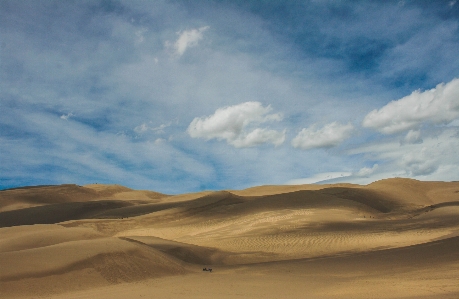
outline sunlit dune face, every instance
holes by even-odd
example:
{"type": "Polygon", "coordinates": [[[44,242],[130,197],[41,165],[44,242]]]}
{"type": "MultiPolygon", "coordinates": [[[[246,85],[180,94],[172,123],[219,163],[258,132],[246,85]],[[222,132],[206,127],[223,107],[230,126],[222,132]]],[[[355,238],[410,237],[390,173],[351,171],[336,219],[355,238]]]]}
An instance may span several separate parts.
{"type": "Polygon", "coordinates": [[[206,287],[210,293],[223,289],[228,298],[235,298],[240,294],[262,294],[280,283],[289,287],[288,293],[294,298],[300,298],[304,292],[324,298],[365,298],[362,288],[368,291],[381,291],[381,285],[397,285],[393,295],[377,297],[394,298],[403,294],[421,296],[427,289],[450,294],[459,291],[453,280],[457,277],[459,216],[458,183],[426,182],[402,179],[391,179],[365,186],[341,184],[329,185],[266,186],[236,191],[207,192],[170,196],[150,191],[137,191],[120,186],[106,185],[77,186],[73,185],[52,186],[0,191],[0,202],[4,205],[0,215],[0,283],[7,296],[52,295],[56,298],[86,296],[122,298],[127,291],[142,295],[153,291],[183,298],[182,288],[188,288],[187,297],[198,298],[202,287],[206,287]],[[233,291],[227,283],[239,285],[233,291]],[[422,284],[423,288],[406,288],[422,284]],[[342,280],[350,280],[344,288],[342,280]]]}

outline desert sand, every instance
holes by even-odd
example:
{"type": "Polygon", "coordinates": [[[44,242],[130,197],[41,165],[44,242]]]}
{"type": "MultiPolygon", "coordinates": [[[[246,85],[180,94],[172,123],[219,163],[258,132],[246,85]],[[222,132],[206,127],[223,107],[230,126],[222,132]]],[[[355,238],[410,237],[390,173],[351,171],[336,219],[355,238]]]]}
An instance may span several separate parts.
{"type": "Polygon", "coordinates": [[[348,184],[281,186],[263,186],[240,190],[211,191],[171,196],[151,191],[139,191],[116,185],[70,185],[26,187],[0,191],[0,298],[459,298],[459,182],[426,182],[397,178],[378,181],[365,186],[348,184]]]}

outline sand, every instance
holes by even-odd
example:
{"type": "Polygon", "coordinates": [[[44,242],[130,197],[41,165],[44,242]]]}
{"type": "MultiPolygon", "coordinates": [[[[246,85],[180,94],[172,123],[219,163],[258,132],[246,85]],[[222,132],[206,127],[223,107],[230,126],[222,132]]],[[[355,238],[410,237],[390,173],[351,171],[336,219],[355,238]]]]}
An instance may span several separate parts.
{"type": "Polygon", "coordinates": [[[326,185],[262,186],[242,190],[212,191],[171,196],[151,191],[130,189],[122,186],[97,184],[85,186],[68,185],[27,187],[0,191],[0,298],[391,298],[459,298],[459,182],[424,182],[407,179],[387,179],[364,186],[347,184],[326,185]],[[211,272],[202,268],[213,268],[211,272]]]}

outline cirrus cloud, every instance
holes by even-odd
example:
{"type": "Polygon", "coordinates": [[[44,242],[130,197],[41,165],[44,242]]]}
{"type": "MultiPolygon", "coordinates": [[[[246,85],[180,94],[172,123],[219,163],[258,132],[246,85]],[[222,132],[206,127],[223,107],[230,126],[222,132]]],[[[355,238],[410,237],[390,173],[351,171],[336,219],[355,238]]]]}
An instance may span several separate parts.
{"type": "Polygon", "coordinates": [[[307,178],[293,179],[284,184],[291,185],[295,185],[312,184],[321,183],[326,181],[335,179],[340,178],[347,178],[351,176],[353,174],[350,172],[329,172],[325,173],[319,173],[307,178]]]}
{"type": "MultiPolygon", "coordinates": [[[[211,28],[208,26],[204,26],[197,29],[186,30],[177,32],[177,34],[180,36],[172,46],[176,55],[182,56],[188,48],[197,46],[199,41],[203,39],[203,32],[211,28]]],[[[171,46],[169,42],[166,42],[166,48],[171,46]]]]}
{"type": "Polygon", "coordinates": [[[442,83],[437,85],[436,88],[422,92],[419,90],[415,91],[409,95],[398,100],[390,103],[378,110],[376,109],[367,114],[363,121],[362,126],[375,129],[382,133],[387,134],[397,133],[417,128],[424,122],[428,122],[434,124],[446,124],[459,117],[459,79],[454,79],[446,84],[442,83]]]}
{"type": "Polygon", "coordinates": [[[352,124],[348,123],[343,125],[336,122],[334,122],[324,126],[320,129],[316,129],[316,125],[313,125],[308,128],[303,128],[292,141],[292,147],[299,148],[305,150],[315,148],[328,148],[336,146],[342,142],[349,137],[354,128],[352,124]]]}
{"type": "Polygon", "coordinates": [[[256,128],[248,132],[246,129],[250,124],[259,124],[272,121],[279,121],[283,119],[281,113],[269,114],[272,109],[270,106],[264,107],[258,102],[246,102],[237,105],[225,107],[217,109],[213,115],[206,117],[197,117],[191,122],[187,130],[188,134],[193,138],[202,138],[208,140],[212,139],[225,140],[235,147],[250,147],[266,143],[271,143],[277,146],[283,143],[285,139],[285,131],[281,132],[264,128],[256,128]]]}

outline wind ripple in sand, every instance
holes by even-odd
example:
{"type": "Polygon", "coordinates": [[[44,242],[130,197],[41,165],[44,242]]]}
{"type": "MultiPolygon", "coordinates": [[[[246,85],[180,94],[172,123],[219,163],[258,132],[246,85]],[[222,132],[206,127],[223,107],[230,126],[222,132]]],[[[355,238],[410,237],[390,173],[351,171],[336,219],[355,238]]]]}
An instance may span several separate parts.
{"type": "MultiPolygon", "coordinates": [[[[212,289],[212,297],[220,298],[223,289],[227,298],[253,297],[336,298],[396,297],[401,298],[456,298],[459,293],[457,282],[459,255],[457,249],[459,229],[459,183],[423,182],[401,179],[380,181],[367,186],[350,185],[298,186],[290,187],[270,186],[235,192],[208,192],[170,197],[153,192],[131,190],[123,187],[98,185],[85,187],[71,185],[25,188],[18,190],[0,191],[1,216],[12,216],[2,220],[7,227],[0,229],[0,289],[4,298],[21,296],[29,298],[38,295],[49,297],[54,294],[109,285],[108,292],[82,295],[83,298],[123,298],[126,292],[114,292],[113,283],[133,287],[128,283],[144,281],[146,293],[129,293],[131,297],[152,296],[171,298],[202,298],[212,289]],[[210,275],[201,269],[210,265],[215,271],[210,275]],[[385,292],[378,295],[373,290],[397,290],[394,294],[385,292]],[[424,297],[429,290],[434,290],[432,297],[424,297]],[[75,215],[74,207],[82,208],[79,214],[75,215]],[[28,226],[14,226],[25,223],[36,224],[28,226]],[[248,288],[239,293],[243,284],[248,288]],[[413,287],[408,292],[403,286],[413,287]],[[189,275],[169,278],[158,277],[189,275]],[[28,207],[21,211],[16,207],[28,207]],[[252,293],[246,291],[256,288],[252,293]]],[[[61,298],[73,297],[68,293],[61,298]]]]}
{"type": "Polygon", "coordinates": [[[389,229],[386,224],[382,226],[383,221],[375,220],[365,220],[353,211],[338,209],[327,210],[313,209],[306,210],[284,210],[273,212],[263,212],[252,215],[222,219],[214,219],[201,222],[177,221],[172,225],[138,229],[126,231],[119,234],[125,236],[153,236],[195,245],[215,248],[229,252],[243,252],[243,257],[252,252],[247,258],[236,258],[234,253],[232,260],[224,260],[227,264],[235,263],[239,264],[275,260],[306,258],[353,252],[361,252],[378,249],[399,247],[423,243],[451,234],[458,227],[437,227],[420,229],[421,224],[407,227],[400,221],[396,230],[389,229]],[[360,222],[365,229],[352,229],[346,225],[352,220],[360,222]],[[255,257],[258,252],[259,258],[255,257]]]}

